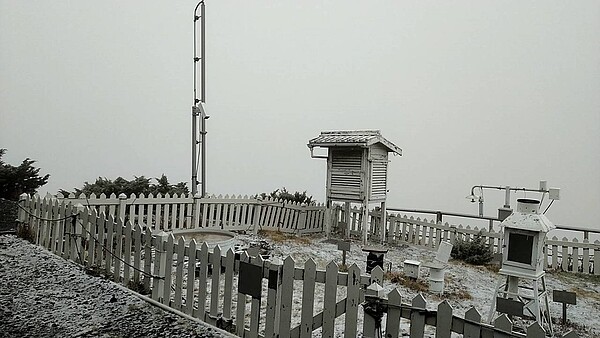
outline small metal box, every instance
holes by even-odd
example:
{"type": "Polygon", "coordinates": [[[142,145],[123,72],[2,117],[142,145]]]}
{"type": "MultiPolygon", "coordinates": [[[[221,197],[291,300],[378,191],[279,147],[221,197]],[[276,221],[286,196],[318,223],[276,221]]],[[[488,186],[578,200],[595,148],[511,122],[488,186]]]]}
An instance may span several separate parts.
{"type": "Polygon", "coordinates": [[[552,200],[559,200],[560,198],[560,188],[550,188],[549,191],[549,198],[552,200]]]}
{"type": "Polygon", "coordinates": [[[504,208],[504,207],[498,209],[498,218],[501,222],[502,221],[512,214],[513,210],[510,208],[504,208]]]}
{"type": "Polygon", "coordinates": [[[412,260],[405,260],[404,263],[404,273],[407,277],[411,278],[418,279],[420,274],[420,267],[421,263],[420,261],[412,260]]]}

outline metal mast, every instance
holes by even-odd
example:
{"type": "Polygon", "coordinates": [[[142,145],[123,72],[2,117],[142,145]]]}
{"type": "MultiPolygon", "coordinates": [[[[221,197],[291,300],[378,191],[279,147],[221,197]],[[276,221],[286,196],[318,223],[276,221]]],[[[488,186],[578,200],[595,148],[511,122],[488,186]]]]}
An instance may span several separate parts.
{"type": "Polygon", "coordinates": [[[205,102],[205,7],[204,0],[202,0],[196,6],[194,12],[193,43],[194,59],[194,70],[193,80],[194,100],[192,108],[192,147],[191,151],[192,155],[192,174],[191,181],[192,195],[196,195],[198,191],[198,185],[201,184],[201,195],[203,198],[206,194],[206,121],[209,117],[205,113],[203,105],[205,102]],[[201,89],[200,99],[198,99],[197,92],[197,65],[199,60],[201,65],[200,85],[201,89]],[[200,36],[201,43],[200,51],[200,58],[197,54],[197,40],[196,36],[198,19],[200,22],[201,29],[200,36]],[[198,163],[201,162],[201,180],[198,182],[198,163]],[[198,119],[200,119],[200,131],[198,131],[198,119]],[[197,145],[201,143],[201,148],[199,153],[197,145]],[[200,15],[198,15],[198,8],[200,8],[200,15]],[[200,135],[200,141],[198,141],[198,135],[200,135]],[[201,161],[197,160],[201,155],[201,161]]]}

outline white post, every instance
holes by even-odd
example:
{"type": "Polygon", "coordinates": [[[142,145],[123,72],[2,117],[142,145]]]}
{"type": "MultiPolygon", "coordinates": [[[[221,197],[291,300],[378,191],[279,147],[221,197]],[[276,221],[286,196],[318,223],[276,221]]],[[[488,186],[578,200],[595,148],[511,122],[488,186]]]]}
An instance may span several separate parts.
{"type": "Polygon", "coordinates": [[[255,206],[254,210],[255,214],[254,213],[253,230],[253,234],[256,235],[258,234],[259,225],[261,209],[262,209],[260,202],[258,202],[255,206]]]}
{"type": "Polygon", "coordinates": [[[280,272],[282,268],[283,264],[282,260],[278,258],[273,258],[272,264],[276,265],[278,270],[277,288],[276,295],[275,317],[274,322],[274,330],[275,334],[280,334],[279,330],[281,314],[281,307],[277,305],[281,304],[282,294],[282,289],[280,277],[280,272]]]}
{"type": "Polygon", "coordinates": [[[384,296],[383,289],[378,283],[372,283],[366,290],[365,295],[366,301],[363,307],[365,309],[364,313],[363,332],[363,337],[368,338],[373,338],[379,336],[378,332],[381,328],[381,318],[383,314],[378,307],[381,300],[384,296]]]}
{"type": "MultiPolygon", "coordinates": [[[[165,245],[167,238],[167,233],[161,230],[162,231],[157,232],[156,235],[157,244],[156,249],[156,254],[158,257],[160,263],[159,268],[158,276],[164,277],[166,269],[166,258],[165,245]]],[[[164,293],[165,283],[164,278],[160,278],[158,281],[158,297],[161,298],[164,293]]]]}
{"type": "Polygon", "coordinates": [[[200,218],[201,210],[201,195],[197,193],[193,196],[194,205],[192,215],[192,228],[199,228],[200,226],[200,222],[201,216],[200,218]]]}
{"type": "Polygon", "coordinates": [[[324,222],[325,220],[324,226],[324,230],[326,235],[329,236],[331,231],[333,213],[331,207],[331,203],[332,202],[328,201],[326,203],[326,207],[324,215],[324,222]]]}
{"type": "MultiPolygon", "coordinates": [[[[24,193],[19,196],[19,202],[18,202],[20,207],[18,211],[17,226],[17,232],[23,228],[27,222],[28,218],[28,214],[24,211],[29,207],[27,202],[29,197],[27,194],[24,193]]],[[[28,228],[29,224],[27,224],[28,228]]]]}
{"type": "Polygon", "coordinates": [[[369,212],[368,208],[369,204],[367,199],[363,202],[363,206],[362,215],[363,213],[362,222],[362,245],[366,245],[368,241],[368,222],[369,212]]]}
{"type": "Polygon", "coordinates": [[[126,202],[127,196],[123,193],[122,193],[118,195],[119,201],[119,207],[118,214],[120,218],[124,221],[126,216],[126,202]]]}
{"type": "Polygon", "coordinates": [[[345,215],[346,229],[342,230],[345,231],[345,235],[344,237],[345,239],[349,239],[350,237],[351,217],[351,213],[350,202],[345,202],[344,207],[345,215]]]}
{"type": "Polygon", "coordinates": [[[382,211],[381,220],[381,242],[382,244],[385,243],[386,238],[387,214],[386,207],[386,203],[387,202],[383,201],[381,203],[381,213],[382,211]]]}
{"type": "Polygon", "coordinates": [[[514,276],[508,276],[508,285],[507,290],[509,294],[508,298],[511,299],[516,299],[519,292],[518,291],[519,278],[514,276]]]}
{"type": "Polygon", "coordinates": [[[308,210],[307,212],[306,207],[303,207],[300,211],[300,212],[296,229],[297,232],[298,230],[299,229],[305,229],[307,226],[307,216],[308,210]]]}
{"type": "Polygon", "coordinates": [[[83,242],[84,244],[83,238],[87,236],[85,236],[83,227],[87,228],[87,224],[81,222],[77,222],[77,219],[81,220],[84,219],[84,214],[86,214],[85,219],[87,219],[87,214],[90,210],[84,206],[80,202],[75,205],[77,212],[76,217],[72,219],[72,229],[71,231],[73,240],[72,242],[72,255],[71,259],[75,260],[76,255],[74,254],[77,253],[81,265],[84,265],[84,258],[85,256],[83,242]]]}

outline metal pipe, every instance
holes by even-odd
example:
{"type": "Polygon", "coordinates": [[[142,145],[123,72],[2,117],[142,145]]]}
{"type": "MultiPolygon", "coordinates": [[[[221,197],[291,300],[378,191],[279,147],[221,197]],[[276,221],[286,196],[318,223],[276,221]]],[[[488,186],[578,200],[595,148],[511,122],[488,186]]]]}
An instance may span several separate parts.
{"type": "Polygon", "coordinates": [[[201,1],[201,102],[204,103],[206,102],[205,91],[205,6],[204,1],[201,1]]]}
{"type": "Polygon", "coordinates": [[[504,187],[496,186],[480,185],[476,185],[471,188],[471,195],[474,195],[474,190],[477,188],[484,189],[492,189],[503,190],[507,189],[510,191],[522,191],[537,192],[546,193],[550,191],[546,190],[537,189],[519,188],[513,188],[508,186],[504,187]]]}
{"type": "MultiPolygon", "coordinates": [[[[203,105],[206,101],[205,90],[205,20],[205,5],[203,0],[201,3],[201,101],[203,105]]],[[[206,119],[208,118],[202,109],[201,120],[201,141],[202,155],[201,182],[202,186],[201,195],[202,197],[206,197],[206,119]]]]}
{"type": "MultiPolygon", "coordinates": [[[[474,215],[458,213],[451,212],[439,211],[420,209],[411,209],[399,208],[387,207],[387,211],[392,211],[412,213],[428,214],[432,214],[446,216],[466,218],[475,219],[482,219],[492,221],[501,221],[497,217],[493,217],[485,216],[481,217],[474,215]]],[[[584,233],[595,233],[600,234],[600,230],[589,228],[585,228],[576,226],[564,225],[555,224],[557,230],[565,230],[576,231],[584,233]]]]}
{"type": "Polygon", "coordinates": [[[436,215],[440,214],[443,216],[447,216],[467,218],[489,220],[498,221],[498,217],[480,216],[460,213],[448,212],[430,210],[408,209],[397,208],[387,207],[387,211],[393,211],[404,212],[415,213],[432,214],[436,215]]]}
{"type": "Polygon", "coordinates": [[[196,158],[197,150],[197,114],[196,110],[197,110],[196,106],[192,106],[192,145],[191,149],[192,155],[192,165],[191,169],[192,173],[191,180],[191,188],[192,196],[195,196],[197,192],[197,162],[196,158]]]}
{"type": "Polygon", "coordinates": [[[196,23],[201,17],[196,14],[200,5],[203,5],[204,0],[203,1],[198,2],[194,9],[193,28],[193,98],[191,130],[191,139],[192,144],[191,149],[191,192],[194,197],[197,193],[197,188],[198,182],[197,175],[198,167],[197,169],[198,161],[197,162],[198,155],[197,145],[198,143],[198,139],[197,120],[199,115],[197,106],[200,101],[197,96],[197,62],[201,59],[197,57],[196,28],[196,23]]]}
{"type": "Polygon", "coordinates": [[[483,217],[483,198],[481,195],[478,201],[479,203],[479,217],[483,217]]]}
{"type": "Polygon", "coordinates": [[[193,73],[193,81],[194,101],[192,111],[192,185],[191,189],[192,195],[196,196],[198,189],[198,162],[199,152],[197,148],[198,140],[198,124],[197,119],[201,118],[200,129],[200,139],[201,147],[200,151],[201,167],[201,178],[200,182],[202,185],[201,195],[203,198],[206,194],[206,121],[207,117],[201,104],[206,103],[205,78],[205,8],[204,0],[198,2],[194,10],[193,41],[194,62],[193,73]],[[197,56],[197,46],[196,35],[197,27],[196,22],[200,19],[201,36],[201,46],[200,57],[197,56]],[[197,64],[199,60],[201,64],[201,69],[200,85],[201,87],[200,100],[197,96],[197,64]],[[198,8],[200,8],[200,15],[198,15],[198,8]]]}
{"type": "Polygon", "coordinates": [[[202,160],[201,180],[202,188],[201,197],[206,197],[206,121],[207,117],[203,109],[200,117],[201,119],[201,145],[202,153],[201,162],[202,160]]]}
{"type": "Polygon", "coordinates": [[[477,187],[481,190],[481,194],[478,199],[479,205],[479,215],[483,217],[483,189],[490,189],[505,190],[505,201],[504,208],[510,208],[510,191],[519,191],[542,192],[542,200],[544,195],[549,190],[543,189],[513,188],[509,186],[502,187],[500,186],[478,185],[474,185],[471,189],[471,193],[470,197],[473,198],[472,202],[475,202],[474,197],[476,196],[474,191],[477,187]]]}

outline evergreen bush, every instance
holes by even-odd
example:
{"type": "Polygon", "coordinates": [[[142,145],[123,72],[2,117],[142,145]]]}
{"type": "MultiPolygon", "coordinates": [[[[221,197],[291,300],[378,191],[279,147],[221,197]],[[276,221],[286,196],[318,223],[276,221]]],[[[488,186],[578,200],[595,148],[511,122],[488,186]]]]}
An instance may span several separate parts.
{"type": "MultiPolygon", "coordinates": [[[[189,190],[186,182],[180,182],[176,184],[170,184],[166,175],[162,174],[161,178],[155,178],[156,183],[152,182],[153,178],[147,178],[143,176],[136,177],[132,180],[127,180],[122,177],[118,177],[113,180],[101,177],[97,178],[94,183],[84,182],[83,188],[75,188],[74,194],[78,196],[83,193],[87,196],[93,193],[99,195],[103,193],[109,196],[113,193],[116,195],[123,193],[128,196],[132,194],[138,196],[143,193],[146,196],[152,193],[155,197],[159,193],[164,195],[168,192],[170,195],[177,194],[188,194],[189,190]]],[[[69,196],[69,191],[64,190],[59,191],[65,196],[69,196]]]]}
{"type": "Polygon", "coordinates": [[[458,239],[454,244],[451,253],[451,257],[455,259],[461,260],[469,264],[478,265],[484,265],[490,263],[493,257],[493,253],[480,232],[470,241],[466,241],[462,239],[458,239]]]}
{"type": "Polygon", "coordinates": [[[46,184],[50,175],[48,174],[41,176],[39,174],[40,169],[32,165],[37,161],[27,158],[18,166],[14,166],[4,162],[2,159],[7,150],[5,149],[0,149],[0,198],[8,199],[13,201],[17,201],[20,195],[24,193],[32,195],[35,194],[40,187],[46,184]]]}
{"type": "Polygon", "coordinates": [[[305,205],[311,205],[315,203],[312,196],[308,196],[306,191],[300,192],[297,191],[293,193],[287,191],[287,190],[284,186],[283,188],[274,190],[274,191],[268,194],[264,193],[257,195],[253,198],[258,198],[265,199],[269,197],[276,200],[281,200],[287,202],[297,203],[305,205]]]}

